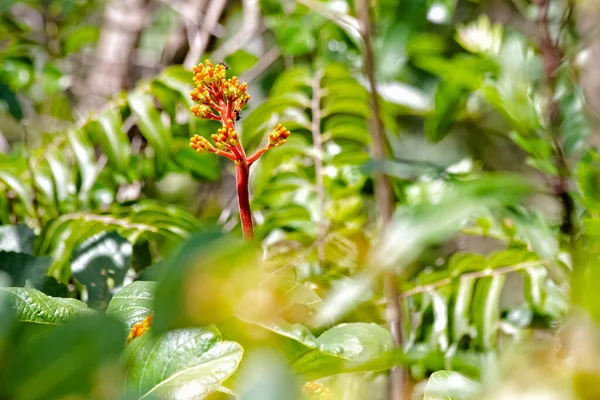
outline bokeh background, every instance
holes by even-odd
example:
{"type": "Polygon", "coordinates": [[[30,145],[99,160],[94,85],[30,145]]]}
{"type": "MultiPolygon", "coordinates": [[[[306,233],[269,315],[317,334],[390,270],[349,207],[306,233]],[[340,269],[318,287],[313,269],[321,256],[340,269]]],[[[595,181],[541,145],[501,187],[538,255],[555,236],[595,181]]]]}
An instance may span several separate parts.
{"type": "Polygon", "coordinates": [[[600,114],[600,3],[592,0],[45,0],[0,2],[0,399],[369,399],[600,399],[598,261],[600,257],[600,165],[598,121],[600,114]],[[293,132],[285,145],[268,151],[250,170],[250,192],[256,239],[248,244],[241,239],[234,164],[213,154],[201,154],[188,147],[191,135],[210,137],[221,125],[191,115],[192,67],[207,59],[228,64],[228,74],[248,83],[251,99],[236,126],[248,153],[261,147],[278,122],[293,132]]]}

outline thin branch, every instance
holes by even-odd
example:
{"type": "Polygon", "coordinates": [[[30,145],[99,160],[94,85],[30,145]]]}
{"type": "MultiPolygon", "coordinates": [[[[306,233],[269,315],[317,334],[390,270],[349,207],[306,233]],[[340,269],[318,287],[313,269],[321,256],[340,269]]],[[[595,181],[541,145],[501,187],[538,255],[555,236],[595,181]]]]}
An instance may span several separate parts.
{"type": "MultiPolygon", "coordinates": [[[[190,10],[183,10],[174,4],[168,1],[164,0],[154,0],[170,8],[175,12],[186,22],[194,26],[198,29],[202,28],[201,27],[200,19],[204,17],[204,13],[198,12],[195,16],[195,18],[191,18],[187,12],[190,10]]],[[[225,29],[222,24],[217,22],[214,26],[209,33],[217,37],[222,37],[225,33],[225,29]]],[[[184,4],[187,6],[189,4],[184,4]]]]}
{"type": "Polygon", "coordinates": [[[34,171],[33,162],[33,158],[31,155],[29,143],[29,133],[27,127],[27,121],[22,121],[23,132],[23,141],[26,151],[24,155],[27,160],[27,167],[28,173],[31,179],[32,196],[32,200],[33,216],[37,223],[37,227],[42,228],[42,222],[38,210],[38,202],[36,185],[34,171]]]}
{"type": "MultiPolygon", "coordinates": [[[[463,274],[456,278],[460,279],[476,279],[491,276],[496,276],[505,274],[536,266],[545,265],[545,262],[539,261],[529,261],[518,264],[503,267],[495,269],[487,269],[480,271],[475,271],[463,274]]],[[[400,296],[401,299],[405,299],[421,293],[430,292],[441,287],[451,284],[455,278],[451,277],[447,277],[435,282],[426,285],[418,286],[412,289],[404,291],[400,296]]]]}
{"type": "Polygon", "coordinates": [[[311,10],[319,14],[325,18],[333,22],[340,27],[358,36],[360,32],[360,22],[355,18],[346,14],[329,9],[326,4],[315,0],[298,0],[299,3],[304,5],[311,10]]]}
{"type": "Polygon", "coordinates": [[[212,58],[218,60],[222,59],[236,51],[243,48],[246,44],[256,37],[256,32],[259,26],[260,16],[259,5],[258,0],[242,0],[243,6],[243,19],[241,25],[241,29],[232,37],[212,53],[212,58]]]}
{"type": "Polygon", "coordinates": [[[317,211],[318,229],[316,241],[318,258],[321,263],[325,261],[325,238],[327,231],[327,223],[325,217],[325,194],[323,174],[323,161],[322,157],[323,151],[321,133],[321,111],[320,107],[321,99],[321,80],[323,75],[323,71],[318,71],[313,78],[312,83],[312,101],[311,105],[312,117],[311,131],[312,135],[314,152],[315,182],[315,188],[317,203],[317,211]]]}
{"type": "Polygon", "coordinates": [[[550,94],[550,99],[546,112],[546,117],[554,152],[555,163],[559,176],[554,188],[556,196],[560,199],[563,209],[563,219],[561,231],[569,237],[570,244],[572,244],[577,230],[573,216],[575,203],[569,191],[569,181],[571,173],[560,135],[561,118],[560,113],[560,103],[556,97],[557,75],[563,56],[563,52],[559,45],[558,40],[553,40],[550,27],[549,16],[550,0],[537,0],[539,11],[537,20],[538,34],[538,43],[544,65],[545,78],[550,94]]]}
{"type": "Polygon", "coordinates": [[[263,55],[253,67],[243,73],[240,78],[241,81],[250,82],[255,80],[280,57],[280,52],[277,47],[273,47],[263,55]]]}
{"type": "MultiPolygon", "coordinates": [[[[373,114],[371,134],[372,140],[371,155],[375,162],[381,162],[385,158],[383,125],[381,120],[375,74],[374,55],[371,43],[371,25],[369,4],[368,0],[356,0],[356,8],[359,13],[362,26],[361,32],[364,44],[364,58],[365,70],[371,91],[371,106],[373,114]]],[[[388,271],[384,277],[384,289],[388,302],[386,317],[396,347],[401,349],[403,342],[403,330],[402,311],[399,298],[397,275],[395,271],[388,271]]],[[[387,176],[378,173],[375,177],[375,196],[381,220],[383,226],[387,225],[392,218],[394,207],[392,196],[391,184],[387,176]]],[[[411,396],[407,371],[400,366],[396,366],[390,372],[388,400],[400,400],[409,399],[411,396]]]]}
{"type": "Polygon", "coordinates": [[[202,23],[202,28],[195,36],[193,40],[190,44],[190,49],[184,61],[183,65],[188,69],[192,68],[200,59],[205,52],[207,47],[211,32],[213,31],[219,20],[224,10],[228,0],[211,0],[210,2],[202,23]]]}

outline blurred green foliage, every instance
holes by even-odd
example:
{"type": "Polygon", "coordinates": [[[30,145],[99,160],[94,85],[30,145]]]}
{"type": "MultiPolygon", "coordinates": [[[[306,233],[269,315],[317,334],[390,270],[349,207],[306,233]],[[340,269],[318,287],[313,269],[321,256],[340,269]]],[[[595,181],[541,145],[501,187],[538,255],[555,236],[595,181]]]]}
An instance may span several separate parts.
{"type": "Polygon", "coordinates": [[[576,60],[583,46],[572,24],[573,3],[553,1],[548,22],[563,53],[554,77],[545,77],[544,50],[533,33],[540,7],[528,1],[502,2],[525,25],[499,24],[487,1],[377,1],[372,3],[374,61],[380,112],[376,115],[364,67],[364,45],[355,2],[342,0],[259,1],[257,27],[234,51],[224,52],[227,42],[247,25],[253,2],[229,1],[203,56],[220,53],[234,73],[248,79],[252,99],[238,126],[245,149],[256,150],[277,123],[293,131],[286,144],[265,154],[251,171],[251,199],[256,225],[255,242],[242,242],[232,187],[226,183],[232,172],[213,155],[197,153],[187,145],[192,134],[208,136],[220,126],[194,118],[190,112],[191,71],[165,56],[171,33],[191,34],[190,16],[170,2],[156,1],[145,4],[148,23],[141,31],[132,85],[98,109],[82,113],[76,87],[100,37],[106,2],[68,0],[7,2],[0,5],[0,131],[7,144],[0,154],[0,399],[48,399],[387,399],[388,370],[399,365],[408,371],[415,396],[427,399],[498,399],[555,392],[562,399],[594,399],[600,381],[598,267],[600,251],[600,156],[590,141],[592,129],[576,60]],[[402,343],[398,348],[387,322],[382,276],[395,272],[402,316],[402,343]],[[373,176],[378,173],[388,174],[396,214],[384,227],[379,218],[373,176]],[[387,159],[371,159],[373,118],[381,118],[387,159]],[[554,104],[559,108],[555,117],[547,117],[554,104]],[[150,331],[137,331],[151,320],[150,331]]]}

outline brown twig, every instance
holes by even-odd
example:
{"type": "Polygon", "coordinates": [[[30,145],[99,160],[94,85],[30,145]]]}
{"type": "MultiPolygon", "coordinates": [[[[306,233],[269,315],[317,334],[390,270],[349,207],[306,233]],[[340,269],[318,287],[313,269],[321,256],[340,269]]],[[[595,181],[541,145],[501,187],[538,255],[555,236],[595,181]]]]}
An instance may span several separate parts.
{"type": "Polygon", "coordinates": [[[243,48],[246,44],[257,37],[257,31],[259,27],[260,15],[259,4],[258,0],[242,0],[243,6],[243,18],[240,30],[232,37],[212,53],[211,57],[214,59],[222,59],[238,50],[243,48]]]}
{"type": "Polygon", "coordinates": [[[319,262],[325,261],[325,239],[327,231],[327,223],[325,217],[325,198],[323,174],[323,161],[322,157],[323,153],[321,133],[321,112],[320,108],[321,96],[321,80],[323,75],[322,71],[318,71],[315,75],[312,81],[312,101],[311,105],[312,117],[311,131],[312,135],[314,152],[315,182],[315,188],[317,203],[318,230],[316,242],[319,262]]]}
{"type": "MultiPolygon", "coordinates": [[[[361,33],[364,44],[364,54],[365,72],[367,76],[371,92],[371,105],[373,113],[371,134],[372,140],[371,155],[375,162],[381,162],[385,157],[383,127],[380,114],[375,76],[375,70],[373,49],[371,43],[371,29],[370,10],[367,0],[356,0],[356,8],[359,13],[362,26],[361,33]]],[[[388,303],[386,318],[396,346],[402,348],[403,339],[402,314],[399,297],[397,275],[393,270],[384,275],[384,288],[388,303]]],[[[383,227],[391,220],[393,213],[392,191],[390,182],[387,176],[383,174],[376,174],[375,179],[375,197],[383,227]]],[[[409,399],[411,395],[408,386],[408,376],[406,370],[397,365],[391,370],[389,382],[389,400],[400,400],[409,399]]]]}
{"type": "Polygon", "coordinates": [[[546,120],[554,150],[555,164],[557,168],[558,178],[554,186],[555,195],[561,200],[563,211],[563,219],[561,231],[569,237],[571,245],[576,232],[575,222],[573,218],[574,206],[574,201],[568,190],[571,173],[560,135],[561,116],[560,111],[560,103],[555,97],[557,82],[557,73],[563,57],[563,52],[558,41],[552,38],[549,19],[550,0],[537,0],[539,11],[537,20],[538,36],[538,43],[543,61],[546,84],[550,92],[549,96],[551,100],[546,111],[546,120]]]}
{"type": "Polygon", "coordinates": [[[241,75],[240,80],[247,82],[251,82],[255,80],[269,67],[280,57],[280,52],[277,47],[273,47],[259,58],[258,62],[251,68],[246,71],[241,75]]]}
{"type": "Polygon", "coordinates": [[[190,49],[184,61],[183,65],[188,69],[189,69],[198,62],[206,50],[211,33],[217,25],[221,15],[223,12],[227,3],[227,0],[212,0],[209,4],[202,22],[202,28],[194,37],[190,45],[190,49]]]}

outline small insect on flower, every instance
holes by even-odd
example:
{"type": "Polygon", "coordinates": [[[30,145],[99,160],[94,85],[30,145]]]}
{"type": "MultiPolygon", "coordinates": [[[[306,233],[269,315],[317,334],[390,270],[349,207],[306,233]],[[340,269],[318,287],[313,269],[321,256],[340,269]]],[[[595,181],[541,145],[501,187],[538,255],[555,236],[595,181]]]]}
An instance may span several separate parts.
{"type": "Polygon", "coordinates": [[[225,69],[226,70],[230,69],[229,68],[229,66],[225,61],[221,61],[216,64],[222,65],[225,69]]]}
{"type": "Polygon", "coordinates": [[[235,115],[235,121],[240,121],[242,119],[241,115],[241,111],[239,110],[235,110],[233,111],[235,115]]]}

